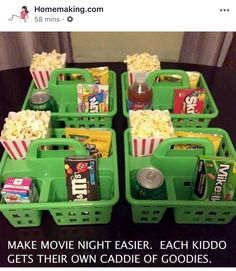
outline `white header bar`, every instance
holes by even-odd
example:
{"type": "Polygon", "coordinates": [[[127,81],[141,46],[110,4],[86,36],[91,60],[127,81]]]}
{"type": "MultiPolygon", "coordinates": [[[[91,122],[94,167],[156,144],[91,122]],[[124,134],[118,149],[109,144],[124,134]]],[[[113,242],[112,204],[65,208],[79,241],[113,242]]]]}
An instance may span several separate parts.
{"type": "Polygon", "coordinates": [[[149,0],[142,1],[122,0],[25,0],[7,0],[2,3],[2,13],[0,19],[0,31],[236,31],[236,25],[235,21],[236,15],[235,11],[236,1],[232,0],[198,0],[194,1],[186,0],[171,0],[167,1],[149,0]]]}

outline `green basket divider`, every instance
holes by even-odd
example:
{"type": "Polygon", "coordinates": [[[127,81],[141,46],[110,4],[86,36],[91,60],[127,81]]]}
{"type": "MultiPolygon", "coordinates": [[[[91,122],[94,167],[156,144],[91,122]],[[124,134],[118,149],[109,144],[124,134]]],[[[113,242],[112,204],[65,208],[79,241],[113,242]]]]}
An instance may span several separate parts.
{"type": "Polygon", "coordinates": [[[67,196],[66,182],[64,168],[64,158],[69,155],[89,155],[84,146],[77,140],[64,138],[65,134],[63,129],[52,129],[52,138],[41,140],[35,140],[30,144],[26,159],[22,160],[12,160],[5,151],[0,164],[0,173],[1,187],[4,180],[8,177],[32,177],[39,193],[39,201],[35,203],[13,204],[6,204],[1,198],[0,206],[0,210],[3,214],[14,227],[35,227],[41,225],[42,215],[45,210],[49,211],[57,225],[105,224],[110,222],[112,213],[113,206],[117,203],[119,196],[118,173],[117,160],[116,137],[115,131],[109,128],[103,128],[112,132],[112,141],[110,153],[108,158],[98,158],[97,170],[99,187],[99,195],[100,199],[96,201],[69,202],[67,196]],[[53,146],[43,150],[41,146],[53,146]]]}
{"type": "MultiPolygon", "coordinates": [[[[52,112],[52,122],[53,128],[65,127],[79,127],[92,128],[106,127],[111,128],[113,118],[117,112],[117,93],[116,72],[109,70],[109,112],[95,113],[77,112],[77,84],[82,82],[89,83],[93,83],[93,80],[89,72],[84,69],[76,68],[64,68],[54,70],[51,74],[49,83],[48,88],[49,93],[55,100],[58,108],[58,112],[52,112]],[[82,75],[84,79],[79,81],[80,80],[66,80],[74,73],[78,73],[82,75]],[[58,75],[64,75],[65,80],[58,80],[58,75]]],[[[23,104],[22,109],[28,109],[29,99],[32,94],[38,90],[32,80],[27,95],[23,104]]]]}
{"type": "MultiPolygon", "coordinates": [[[[207,127],[212,119],[218,117],[218,109],[211,94],[204,78],[200,72],[200,79],[199,77],[198,87],[205,89],[205,103],[204,110],[203,114],[176,114],[172,113],[173,109],[174,95],[174,89],[180,89],[189,88],[189,81],[188,76],[186,72],[182,70],[166,70],[162,70],[158,70],[150,73],[147,79],[147,84],[152,88],[153,92],[153,97],[152,102],[153,106],[153,110],[159,109],[160,110],[169,110],[171,115],[172,120],[174,127],[207,127]],[[160,82],[155,79],[162,75],[178,75],[182,77],[182,80],[179,82],[160,82]]],[[[129,117],[128,110],[128,90],[129,86],[128,81],[128,73],[124,72],[121,77],[122,95],[123,115],[127,118],[129,117]]]]}
{"type": "MultiPolygon", "coordinates": [[[[214,149],[212,143],[207,139],[200,140],[196,138],[173,138],[164,140],[154,152],[152,156],[140,157],[132,157],[132,149],[130,129],[127,129],[124,134],[125,156],[125,180],[126,198],[132,209],[132,218],[135,223],[159,223],[168,208],[173,209],[176,223],[197,224],[224,224],[229,223],[236,214],[236,201],[221,201],[217,202],[209,201],[202,201],[192,200],[194,177],[198,159],[197,156],[200,154],[214,155],[214,149]],[[138,171],[146,167],[154,167],[158,169],[163,173],[165,180],[164,184],[166,189],[166,196],[164,200],[139,199],[135,198],[133,187],[136,181],[135,177],[138,171]],[[175,150],[171,148],[174,144],[187,144],[200,144],[204,147],[199,154],[199,150],[175,150]]],[[[225,130],[218,128],[176,128],[177,131],[184,131],[199,132],[222,135],[222,139],[217,156],[236,157],[235,149],[228,134],[225,130]]]]}

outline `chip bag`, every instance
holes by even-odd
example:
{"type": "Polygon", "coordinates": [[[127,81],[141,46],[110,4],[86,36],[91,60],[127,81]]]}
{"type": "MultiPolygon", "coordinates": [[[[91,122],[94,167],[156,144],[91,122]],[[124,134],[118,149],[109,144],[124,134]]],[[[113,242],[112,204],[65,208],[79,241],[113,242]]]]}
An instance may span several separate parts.
{"type": "Polygon", "coordinates": [[[89,152],[92,157],[94,158],[98,158],[102,157],[103,158],[107,158],[109,155],[112,137],[112,133],[111,131],[99,130],[92,129],[78,128],[67,128],[66,126],[65,130],[65,134],[66,138],[73,138],[78,140],[83,144],[84,144],[86,148],[89,152]]]}
{"type": "MultiPolygon", "coordinates": [[[[188,137],[201,138],[205,138],[211,141],[214,147],[214,151],[216,155],[217,154],[222,138],[222,136],[221,135],[213,134],[192,132],[180,131],[175,131],[175,135],[178,137],[188,137]]],[[[174,145],[174,149],[179,150],[185,150],[198,149],[203,147],[200,145],[186,144],[188,145],[174,145]]]]}
{"type": "MultiPolygon", "coordinates": [[[[94,83],[104,85],[109,85],[109,68],[105,66],[105,67],[88,68],[86,69],[92,76],[94,83]]],[[[75,73],[71,74],[71,79],[74,80],[82,80],[83,78],[83,76],[79,73],[75,73]]]]}
{"type": "Polygon", "coordinates": [[[198,88],[197,87],[200,77],[200,73],[199,72],[195,72],[191,71],[193,72],[185,72],[188,74],[190,87],[192,89],[198,88]]]}

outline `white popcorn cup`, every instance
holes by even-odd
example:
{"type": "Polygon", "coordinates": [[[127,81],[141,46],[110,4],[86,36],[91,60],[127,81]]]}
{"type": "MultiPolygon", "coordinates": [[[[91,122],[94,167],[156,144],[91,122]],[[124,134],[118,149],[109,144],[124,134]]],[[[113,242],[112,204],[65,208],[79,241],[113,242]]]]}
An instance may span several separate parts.
{"type": "MultiPolygon", "coordinates": [[[[40,70],[30,70],[32,77],[37,88],[38,89],[47,89],[48,87],[48,83],[50,79],[50,75],[52,71],[46,70],[38,71],[40,70]]],[[[60,74],[59,76],[59,80],[64,80],[64,75],[60,74]]]]}
{"type": "Polygon", "coordinates": [[[138,157],[152,155],[153,152],[164,139],[163,137],[154,137],[148,138],[132,137],[132,154],[134,157],[138,157]]]}

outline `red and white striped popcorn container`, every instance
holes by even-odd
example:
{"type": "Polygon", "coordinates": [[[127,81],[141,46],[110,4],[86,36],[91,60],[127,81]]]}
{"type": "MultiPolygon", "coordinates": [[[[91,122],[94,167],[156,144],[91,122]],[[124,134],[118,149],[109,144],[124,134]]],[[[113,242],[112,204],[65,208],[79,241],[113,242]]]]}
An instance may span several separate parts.
{"type": "MultiPolygon", "coordinates": [[[[52,71],[46,70],[30,70],[32,77],[37,88],[38,89],[47,89],[48,87],[48,83],[50,79],[50,75],[52,71]]],[[[59,80],[64,80],[64,75],[62,74],[59,75],[59,80]]]]}
{"type": "MultiPolygon", "coordinates": [[[[26,158],[26,155],[28,151],[28,148],[30,144],[34,139],[4,139],[3,136],[3,131],[2,129],[0,140],[1,143],[9,155],[13,160],[21,160],[26,158]]],[[[47,128],[46,130],[47,132],[45,137],[47,138],[51,137],[51,119],[49,119],[49,121],[47,124],[47,128]]],[[[18,114],[15,112],[9,112],[8,114],[8,118],[14,118],[14,115],[18,114]]],[[[41,149],[44,150],[46,149],[45,146],[42,146],[41,149]]]]}
{"type": "Polygon", "coordinates": [[[8,153],[10,157],[14,160],[18,160],[25,159],[28,149],[28,147],[32,140],[24,140],[26,139],[20,140],[19,139],[13,140],[6,140],[2,139],[0,140],[5,149],[8,153]]]}
{"type": "Polygon", "coordinates": [[[132,155],[135,157],[147,156],[152,155],[153,152],[164,139],[163,137],[154,137],[148,138],[132,137],[132,155]]]}

